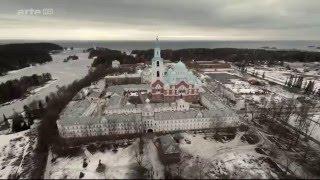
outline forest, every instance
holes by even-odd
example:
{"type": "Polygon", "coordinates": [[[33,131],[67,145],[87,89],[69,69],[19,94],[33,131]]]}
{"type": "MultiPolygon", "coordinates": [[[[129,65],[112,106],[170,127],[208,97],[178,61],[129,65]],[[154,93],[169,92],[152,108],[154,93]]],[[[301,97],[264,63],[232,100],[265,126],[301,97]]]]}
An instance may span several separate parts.
{"type": "Polygon", "coordinates": [[[62,47],[58,45],[49,43],[25,43],[23,44],[12,44],[0,45],[0,75],[4,75],[7,71],[15,70],[30,66],[30,65],[39,64],[45,63],[49,61],[53,61],[49,53],[52,51],[55,51],[62,50],[62,47]]]}
{"type": "Polygon", "coordinates": [[[108,49],[106,48],[101,48],[96,50],[92,49],[89,52],[89,58],[97,57],[95,58],[92,64],[93,68],[94,67],[101,64],[105,65],[109,67],[111,66],[113,60],[117,60],[122,64],[133,64],[141,62],[143,62],[143,59],[139,60],[133,57],[121,52],[122,51],[108,49]]]}
{"type": "Polygon", "coordinates": [[[5,103],[12,100],[21,98],[25,96],[28,92],[31,87],[39,86],[42,85],[48,81],[50,81],[52,78],[50,73],[43,73],[42,75],[38,75],[34,74],[31,76],[24,76],[19,79],[10,80],[4,83],[0,83],[0,104],[5,103]]]}
{"type": "MultiPolygon", "coordinates": [[[[178,60],[187,61],[193,60],[198,61],[210,61],[218,59],[225,60],[231,62],[246,64],[260,64],[275,65],[277,64],[282,65],[284,61],[291,62],[314,62],[320,60],[320,52],[303,51],[295,50],[276,50],[254,49],[247,49],[225,48],[208,49],[204,48],[191,48],[189,49],[182,49],[176,50],[166,49],[161,51],[161,55],[163,59],[174,61],[180,61],[178,60]]],[[[130,56],[125,54],[120,51],[103,48],[98,49],[92,49],[88,50],[90,53],[89,58],[97,57],[92,64],[93,68],[99,64],[102,64],[110,66],[113,60],[119,60],[121,64],[130,64],[143,62],[150,61],[153,56],[153,49],[145,50],[134,50],[131,52],[137,56],[130,56]]]]}
{"type": "MultiPolygon", "coordinates": [[[[174,61],[180,60],[185,61],[195,60],[196,61],[209,61],[219,59],[225,60],[230,62],[245,63],[250,63],[254,64],[265,63],[272,65],[282,63],[283,61],[294,62],[296,61],[301,62],[314,62],[320,60],[320,52],[301,51],[295,50],[276,50],[254,49],[247,49],[225,48],[208,49],[204,48],[194,48],[192,49],[182,49],[176,50],[166,49],[161,51],[162,58],[174,61]]],[[[131,54],[136,54],[136,61],[149,61],[153,56],[153,48],[148,50],[133,50],[131,54]]]]}

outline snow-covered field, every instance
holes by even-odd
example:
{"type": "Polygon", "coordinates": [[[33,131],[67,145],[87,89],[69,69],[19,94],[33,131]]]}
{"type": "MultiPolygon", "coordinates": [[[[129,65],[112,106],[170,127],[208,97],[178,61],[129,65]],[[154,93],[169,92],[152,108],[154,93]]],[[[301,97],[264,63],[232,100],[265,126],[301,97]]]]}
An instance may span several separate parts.
{"type": "Polygon", "coordinates": [[[134,154],[137,144],[138,143],[134,143],[128,147],[124,148],[118,148],[118,150],[115,154],[112,150],[107,150],[104,152],[99,151],[91,154],[86,148],[81,155],[73,157],[58,157],[55,162],[51,164],[51,169],[47,169],[49,172],[49,178],[60,179],[64,178],[73,179],[78,179],[80,172],[84,172],[84,178],[95,179],[101,179],[105,178],[112,179],[120,179],[127,178],[131,177],[132,172],[130,166],[135,164],[135,159],[134,154]],[[104,173],[100,173],[96,172],[99,160],[106,165],[106,170],[104,173]],[[84,158],[86,158],[89,165],[85,168],[82,167],[84,158]]]}
{"type": "Polygon", "coordinates": [[[20,176],[20,178],[28,178],[30,174],[30,171],[32,167],[32,156],[36,143],[36,136],[33,129],[28,130],[17,133],[5,135],[0,135],[0,179],[6,179],[10,177],[14,177],[15,174],[20,176]]]}
{"type": "Polygon", "coordinates": [[[9,80],[17,79],[23,76],[29,76],[35,74],[50,73],[55,81],[50,81],[50,83],[44,86],[34,90],[34,94],[32,94],[26,98],[22,100],[17,100],[10,104],[5,106],[0,107],[0,114],[4,114],[8,116],[13,113],[13,109],[16,111],[22,111],[23,106],[29,103],[33,100],[44,100],[45,96],[57,90],[56,86],[62,86],[67,85],[71,83],[75,80],[84,77],[88,72],[88,68],[91,64],[92,60],[88,59],[88,53],[83,53],[81,49],[76,49],[72,51],[65,51],[61,53],[51,55],[53,60],[53,61],[46,63],[47,64],[33,66],[18,70],[9,72],[6,76],[0,76],[0,83],[5,82],[9,80]],[[63,60],[70,55],[75,55],[79,56],[79,60],[71,61],[64,63],[63,60]]]}
{"type": "MultiPolygon", "coordinates": [[[[253,132],[252,130],[247,132],[253,139],[254,135],[257,139],[253,141],[244,140],[245,132],[236,132],[235,137],[228,140],[218,141],[213,138],[213,133],[205,133],[196,134],[188,132],[182,133],[183,138],[178,144],[181,150],[180,162],[169,165],[163,165],[159,158],[158,151],[154,143],[156,137],[144,137],[143,154],[141,160],[142,164],[147,170],[147,177],[151,177],[155,179],[161,179],[165,178],[166,171],[175,177],[179,177],[188,179],[236,178],[257,178],[261,179],[276,178],[280,177],[286,162],[275,159],[265,154],[269,151],[262,153],[257,151],[257,147],[267,147],[269,142],[261,132],[253,132]],[[186,143],[186,139],[192,143],[186,143]]],[[[125,146],[120,146],[117,152],[113,152],[111,148],[98,149],[102,143],[94,143],[96,148],[90,148],[90,145],[83,145],[77,155],[61,156],[54,155],[55,161],[51,161],[53,155],[49,155],[45,178],[63,179],[78,179],[81,172],[84,174],[83,178],[98,179],[98,178],[111,179],[124,179],[141,177],[138,171],[138,163],[136,154],[139,152],[139,139],[135,139],[132,144],[125,146]],[[100,160],[106,167],[102,173],[96,171],[100,160]],[[84,158],[88,164],[88,167],[83,167],[84,158]]]]}
{"type": "MultiPolygon", "coordinates": [[[[247,72],[251,74],[254,72],[258,72],[258,76],[261,77],[264,72],[265,75],[265,79],[272,81],[281,85],[284,85],[286,81],[287,81],[291,74],[293,74],[294,75],[298,73],[292,71],[293,70],[286,70],[285,68],[281,67],[258,67],[260,68],[252,67],[247,67],[247,72]]],[[[311,81],[315,81],[315,85],[314,89],[316,90],[320,88],[320,79],[319,70],[311,70],[307,72],[303,71],[306,65],[310,65],[310,66],[314,63],[288,63],[288,64],[302,73],[299,73],[304,75],[303,87],[307,82],[311,81]]]]}
{"type": "MultiPolygon", "coordinates": [[[[311,117],[310,121],[310,125],[309,127],[308,134],[309,134],[314,138],[320,142],[320,114],[315,114],[311,117]]],[[[296,117],[295,116],[291,118],[289,122],[291,125],[295,125],[295,121],[296,117]]]]}
{"type": "Polygon", "coordinates": [[[235,93],[240,94],[252,94],[259,93],[259,94],[263,93],[263,90],[260,88],[256,86],[254,86],[249,83],[248,82],[237,79],[230,79],[231,83],[229,84],[225,84],[225,87],[229,88],[231,90],[235,93]]]}
{"type": "Polygon", "coordinates": [[[234,139],[228,142],[218,142],[210,138],[204,139],[204,134],[198,134],[194,135],[186,133],[183,133],[184,138],[190,140],[192,144],[188,144],[184,141],[180,141],[180,147],[182,150],[182,163],[178,165],[182,168],[181,178],[194,179],[203,178],[207,179],[218,178],[276,178],[278,177],[274,170],[263,160],[266,156],[256,152],[255,149],[259,143],[250,145],[246,142],[241,141],[241,137],[244,133],[238,133],[234,139]]]}
{"type": "MultiPolygon", "coordinates": [[[[83,178],[88,179],[119,179],[138,178],[139,176],[137,169],[137,160],[138,146],[139,140],[137,139],[130,145],[126,147],[119,147],[117,152],[113,152],[112,149],[108,150],[101,151],[91,152],[83,146],[82,150],[80,155],[67,157],[59,157],[52,163],[47,167],[50,167],[46,170],[47,178],[60,179],[64,178],[67,179],[78,179],[81,172],[85,174],[83,178]],[[105,172],[97,172],[96,169],[99,163],[99,159],[106,167],[105,172]],[[83,168],[83,161],[85,158],[88,163],[87,167],[83,168]]],[[[153,169],[155,178],[163,178],[163,168],[158,158],[157,150],[153,143],[151,139],[146,139],[145,141],[143,153],[142,158],[142,164],[148,169],[153,169]]]]}
{"type": "Polygon", "coordinates": [[[313,137],[314,138],[318,140],[319,142],[320,140],[320,114],[316,114],[318,115],[314,115],[312,118],[313,121],[311,122],[310,127],[310,131],[313,137]]]}

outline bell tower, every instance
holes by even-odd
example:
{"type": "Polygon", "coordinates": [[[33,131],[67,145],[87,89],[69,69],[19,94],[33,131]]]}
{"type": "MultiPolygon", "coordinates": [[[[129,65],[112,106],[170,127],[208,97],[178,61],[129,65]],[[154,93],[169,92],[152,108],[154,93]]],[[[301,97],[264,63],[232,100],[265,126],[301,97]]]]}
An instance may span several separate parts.
{"type": "Polygon", "coordinates": [[[159,43],[159,41],[158,36],[156,39],[154,51],[154,58],[161,58],[161,51],[159,43]]]}
{"type": "Polygon", "coordinates": [[[163,59],[161,57],[161,51],[159,43],[159,41],[158,36],[156,39],[154,51],[154,57],[152,59],[152,82],[154,82],[158,80],[162,81],[163,79],[164,74],[164,70],[163,59]]]}

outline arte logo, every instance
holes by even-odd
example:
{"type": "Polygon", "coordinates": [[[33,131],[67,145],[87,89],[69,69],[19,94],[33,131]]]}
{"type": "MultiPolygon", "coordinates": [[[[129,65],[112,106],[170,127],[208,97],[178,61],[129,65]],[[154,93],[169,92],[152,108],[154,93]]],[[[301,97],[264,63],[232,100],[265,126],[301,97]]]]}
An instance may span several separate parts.
{"type": "Polygon", "coordinates": [[[42,15],[46,16],[55,14],[54,13],[54,10],[52,8],[36,9],[31,8],[29,9],[21,9],[17,10],[17,15],[30,15],[35,16],[42,15]]]}

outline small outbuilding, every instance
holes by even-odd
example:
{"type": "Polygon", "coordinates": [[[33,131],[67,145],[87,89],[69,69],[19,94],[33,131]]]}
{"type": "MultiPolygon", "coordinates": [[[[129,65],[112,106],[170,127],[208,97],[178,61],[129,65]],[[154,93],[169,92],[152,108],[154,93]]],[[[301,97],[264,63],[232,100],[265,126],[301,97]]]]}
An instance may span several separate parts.
{"type": "Polygon", "coordinates": [[[178,145],[172,136],[173,135],[167,134],[169,135],[160,136],[155,143],[156,147],[157,147],[160,159],[164,165],[168,165],[174,163],[176,163],[180,161],[180,155],[181,151],[178,145]]]}

